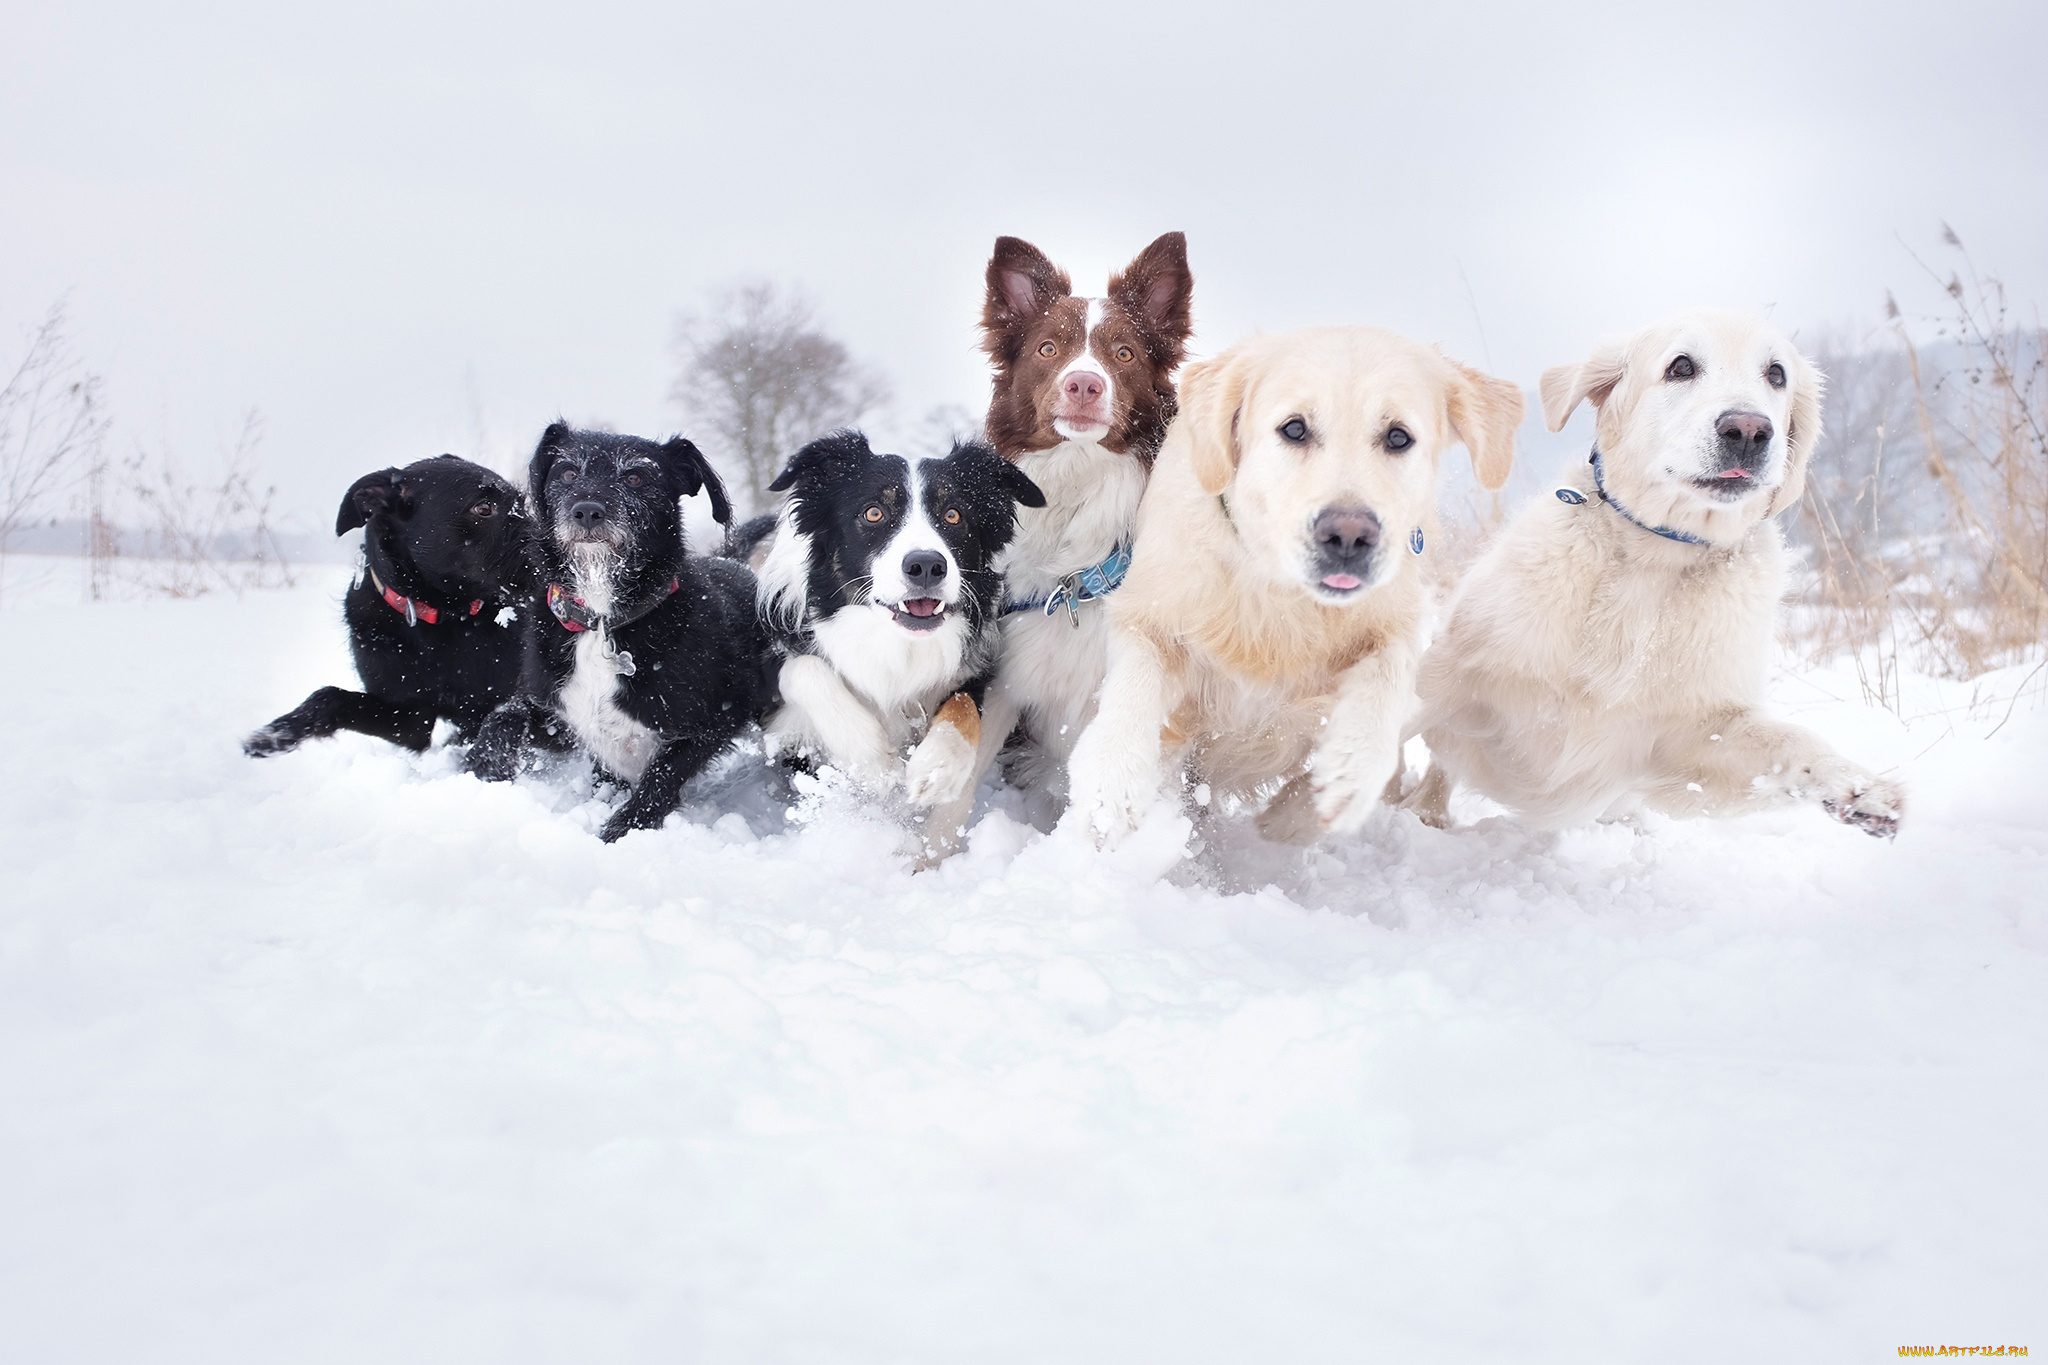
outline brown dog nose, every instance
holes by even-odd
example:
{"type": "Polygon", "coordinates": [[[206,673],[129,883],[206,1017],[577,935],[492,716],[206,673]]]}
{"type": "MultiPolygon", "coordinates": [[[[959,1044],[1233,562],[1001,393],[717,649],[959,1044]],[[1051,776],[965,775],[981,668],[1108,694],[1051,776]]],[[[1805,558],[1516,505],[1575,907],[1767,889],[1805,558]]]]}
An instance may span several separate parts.
{"type": "Polygon", "coordinates": [[[1381,522],[1375,513],[1368,508],[1336,506],[1323,509],[1313,524],[1313,537],[1325,565],[1340,566],[1370,554],[1380,541],[1382,532],[1381,522]]]}
{"type": "Polygon", "coordinates": [[[1739,455],[1760,454],[1769,443],[1774,433],[1774,428],[1770,419],[1762,414],[1748,411],[1732,411],[1721,414],[1716,425],[1716,431],[1725,451],[1739,455]]]}
{"type": "Polygon", "coordinates": [[[1098,401],[1106,390],[1106,381],[1101,375],[1083,370],[1069,374],[1063,386],[1064,395],[1072,401],[1086,404],[1098,401]]]}

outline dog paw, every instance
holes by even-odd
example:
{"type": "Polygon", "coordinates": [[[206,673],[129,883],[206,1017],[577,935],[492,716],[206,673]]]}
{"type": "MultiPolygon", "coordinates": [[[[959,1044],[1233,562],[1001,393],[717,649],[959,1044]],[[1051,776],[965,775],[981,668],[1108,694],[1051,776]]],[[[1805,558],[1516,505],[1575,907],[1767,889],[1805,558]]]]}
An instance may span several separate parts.
{"type": "Polygon", "coordinates": [[[1371,749],[1337,754],[1319,753],[1310,776],[1314,809],[1325,831],[1348,835],[1363,827],[1377,805],[1399,760],[1397,749],[1375,747],[1371,749]]]}
{"type": "Polygon", "coordinates": [[[1159,793],[1157,765],[1131,761],[1102,761],[1108,756],[1077,752],[1069,767],[1069,804],[1059,828],[1072,830],[1089,839],[1097,848],[1112,849],[1136,828],[1159,793]]]}
{"type": "Polygon", "coordinates": [[[1896,837],[1904,806],[1904,793],[1901,785],[1884,779],[1866,777],[1852,787],[1822,800],[1823,810],[1833,818],[1875,837],[1891,839],[1896,837]]]}
{"type": "Polygon", "coordinates": [[[1302,846],[1313,844],[1325,833],[1325,824],[1317,809],[1313,789],[1307,778],[1296,776],[1285,784],[1258,814],[1254,823],[1262,837],[1274,843],[1302,846]]]}
{"type": "Polygon", "coordinates": [[[933,727],[912,753],[906,765],[904,777],[906,795],[914,805],[933,806],[954,801],[966,792],[974,774],[975,751],[960,730],[949,724],[938,724],[933,727]]]}
{"type": "Polygon", "coordinates": [[[256,730],[243,741],[242,748],[245,755],[254,758],[268,757],[290,751],[298,746],[300,738],[286,727],[274,724],[256,730]]]}

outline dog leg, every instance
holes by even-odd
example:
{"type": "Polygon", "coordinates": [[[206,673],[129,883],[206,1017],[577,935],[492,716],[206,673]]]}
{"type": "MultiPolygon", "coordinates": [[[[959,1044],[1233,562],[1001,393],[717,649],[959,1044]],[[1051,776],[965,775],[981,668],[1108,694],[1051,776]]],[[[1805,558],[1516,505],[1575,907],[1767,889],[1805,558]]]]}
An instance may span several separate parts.
{"type": "Polygon", "coordinates": [[[916,747],[906,765],[905,780],[907,795],[915,805],[932,806],[956,800],[972,781],[981,730],[981,714],[972,698],[963,692],[953,694],[939,709],[925,737],[916,747]]]}
{"type": "Polygon", "coordinates": [[[418,752],[428,748],[436,715],[429,709],[394,704],[365,694],[334,687],[324,687],[315,691],[299,706],[250,735],[243,743],[244,752],[251,757],[265,757],[289,751],[308,739],[326,737],[343,730],[366,734],[418,752]]]}
{"type": "Polygon", "coordinates": [[[527,749],[539,732],[553,734],[558,727],[550,724],[549,708],[529,697],[516,696],[503,703],[487,717],[465,758],[465,770],[485,781],[509,781],[518,774],[527,749]]]}
{"type": "Polygon", "coordinates": [[[1448,829],[1451,823],[1448,811],[1448,802],[1455,789],[1455,782],[1446,768],[1439,762],[1432,759],[1417,789],[1399,803],[1401,807],[1414,813],[1423,824],[1438,829],[1448,829]]]}
{"type": "Polygon", "coordinates": [[[1903,786],[1878,776],[1835,753],[1822,739],[1807,730],[1746,711],[1725,717],[1712,731],[1660,744],[1653,759],[1664,776],[1649,795],[1657,809],[1676,815],[1718,814],[1787,801],[1817,801],[1830,817],[1877,837],[1895,838],[1905,802],[1903,786]]]}
{"type": "Polygon", "coordinates": [[[1363,826],[1399,765],[1402,728],[1414,706],[1413,687],[1417,659],[1415,651],[1406,645],[1392,643],[1356,662],[1341,680],[1327,722],[1324,737],[1311,758],[1309,777],[1316,811],[1328,832],[1353,833],[1363,826]]]}
{"type": "Polygon", "coordinates": [[[879,718],[822,657],[802,654],[783,663],[779,683],[785,706],[771,720],[771,727],[778,735],[787,734],[822,753],[829,763],[848,773],[863,785],[880,790],[893,786],[899,774],[898,761],[879,718]]]}
{"type": "Polygon", "coordinates": [[[958,795],[936,803],[925,818],[921,852],[916,865],[919,870],[931,868],[960,849],[979,786],[1020,719],[1021,711],[1013,696],[998,681],[987,688],[979,713],[977,738],[968,775],[958,795]]]}
{"type": "Polygon", "coordinates": [[[598,835],[605,843],[615,842],[631,830],[660,828],[668,816],[677,809],[684,785],[730,745],[734,735],[723,734],[711,737],[695,736],[668,740],[652,758],[625,803],[605,822],[598,835]]]}
{"type": "Polygon", "coordinates": [[[1096,715],[1076,744],[1069,765],[1070,802],[1060,827],[1080,830],[1100,847],[1113,847],[1134,828],[1160,792],[1163,757],[1162,732],[1170,712],[1165,661],[1152,641],[1136,632],[1111,626],[1107,671],[1096,715]]]}

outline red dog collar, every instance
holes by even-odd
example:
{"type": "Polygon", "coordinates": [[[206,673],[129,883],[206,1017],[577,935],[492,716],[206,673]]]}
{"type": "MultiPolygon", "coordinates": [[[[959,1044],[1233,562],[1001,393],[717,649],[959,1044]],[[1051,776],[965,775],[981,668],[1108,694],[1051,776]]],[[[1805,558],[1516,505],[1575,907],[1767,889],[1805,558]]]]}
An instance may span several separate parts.
{"type": "Polygon", "coordinates": [[[572,633],[588,631],[602,624],[614,630],[636,621],[649,613],[669,596],[680,590],[680,577],[672,577],[669,583],[649,601],[631,613],[607,618],[593,611],[579,598],[559,584],[548,584],[546,599],[547,607],[564,629],[572,633]]]}
{"type": "MultiPolygon", "coordinates": [[[[406,618],[410,626],[424,621],[428,625],[438,624],[442,611],[416,599],[402,595],[381,580],[374,569],[367,566],[370,579],[386,604],[406,618]]],[[[485,602],[479,599],[470,603],[466,614],[473,617],[483,610],[485,602]]]]}

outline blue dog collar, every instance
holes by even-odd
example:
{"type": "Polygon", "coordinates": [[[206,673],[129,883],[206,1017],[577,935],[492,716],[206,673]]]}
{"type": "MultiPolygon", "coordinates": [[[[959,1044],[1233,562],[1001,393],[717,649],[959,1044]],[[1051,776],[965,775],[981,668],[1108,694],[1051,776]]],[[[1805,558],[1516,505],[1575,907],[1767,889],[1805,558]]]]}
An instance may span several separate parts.
{"type": "Polygon", "coordinates": [[[1003,611],[1004,616],[1037,609],[1049,617],[1056,615],[1061,606],[1065,606],[1074,625],[1079,626],[1079,605],[1106,597],[1120,586],[1127,575],[1131,562],[1131,545],[1121,542],[1103,561],[1063,577],[1048,595],[1041,599],[1011,600],[1006,602],[1003,611]]]}
{"type": "MultiPolygon", "coordinates": [[[[1609,494],[1605,487],[1602,457],[1596,446],[1592,452],[1590,462],[1594,472],[1597,492],[1601,500],[1625,520],[1650,533],[1675,542],[1704,546],[1712,542],[1685,532],[1644,522],[1635,516],[1623,505],[1609,494]]],[[[1585,495],[1576,489],[1562,487],[1555,490],[1555,495],[1560,501],[1573,506],[1583,505],[1589,501],[1585,495]]]]}

